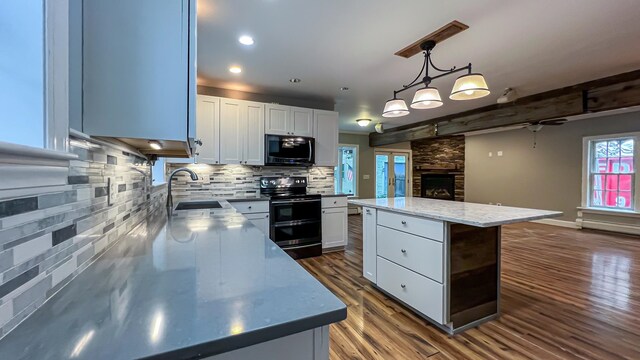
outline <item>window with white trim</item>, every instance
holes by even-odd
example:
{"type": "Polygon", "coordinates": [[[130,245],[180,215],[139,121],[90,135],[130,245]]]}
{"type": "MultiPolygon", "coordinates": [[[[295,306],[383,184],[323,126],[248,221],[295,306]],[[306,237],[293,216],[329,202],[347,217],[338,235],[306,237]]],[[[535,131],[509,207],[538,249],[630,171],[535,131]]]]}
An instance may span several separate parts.
{"type": "Polygon", "coordinates": [[[0,36],[0,106],[3,114],[0,118],[0,140],[5,148],[11,145],[21,145],[36,148],[63,151],[67,151],[68,127],[68,80],[69,24],[68,20],[69,8],[68,2],[49,0],[23,0],[19,1],[0,1],[0,22],[2,29],[0,36]]]}
{"type": "Polygon", "coordinates": [[[587,189],[583,202],[586,207],[608,210],[627,211],[637,211],[640,207],[638,202],[639,186],[636,174],[638,163],[638,133],[630,133],[609,136],[585,138],[586,159],[585,164],[585,179],[587,183],[582,185],[587,189]]]}
{"type": "Polygon", "coordinates": [[[334,181],[335,191],[338,193],[342,193],[354,196],[357,196],[357,177],[358,155],[358,145],[338,145],[338,164],[334,169],[334,181]]]}

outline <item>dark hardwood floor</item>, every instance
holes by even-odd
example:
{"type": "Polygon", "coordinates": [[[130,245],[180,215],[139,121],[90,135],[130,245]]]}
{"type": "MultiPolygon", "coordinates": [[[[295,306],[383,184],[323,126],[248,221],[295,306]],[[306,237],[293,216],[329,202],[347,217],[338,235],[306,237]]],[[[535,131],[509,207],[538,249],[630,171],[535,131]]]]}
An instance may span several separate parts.
{"type": "Polygon", "coordinates": [[[362,229],[360,216],[349,216],[349,244],[346,250],[298,261],[311,273],[348,305],[348,319],[331,327],[330,354],[331,360],[346,359],[614,359],[640,359],[640,237],[570,229],[530,223],[505,226],[502,233],[502,314],[500,318],[455,336],[449,336],[373,288],[362,276],[362,229]]]}

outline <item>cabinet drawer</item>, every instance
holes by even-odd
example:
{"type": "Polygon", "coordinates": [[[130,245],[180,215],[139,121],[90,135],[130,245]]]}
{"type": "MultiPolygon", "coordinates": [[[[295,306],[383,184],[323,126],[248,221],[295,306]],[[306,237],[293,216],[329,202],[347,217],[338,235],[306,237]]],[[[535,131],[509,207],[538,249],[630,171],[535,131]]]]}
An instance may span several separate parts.
{"type": "Polygon", "coordinates": [[[435,321],[442,324],[445,322],[444,317],[444,289],[443,285],[400,266],[378,256],[377,259],[377,285],[398,299],[435,321]]]}
{"type": "Polygon", "coordinates": [[[428,277],[440,283],[443,283],[443,243],[381,226],[377,226],[377,255],[381,256],[393,262],[420,274],[428,277]]]}
{"type": "Polygon", "coordinates": [[[401,214],[384,211],[378,211],[378,218],[377,216],[378,225],[382,225],[391,228],[442,242],[444,237],[444,223],[441,221],[427,219],[401,214]]]}
{"type": "Polygon", "coordinates": [[[348,203],[347,202],[347,197],[345,196],[340,196],[338,197],[322,197],[321,202],[322,200],[322,208],[343,207],[347,207],[348,203]]]}
{"type": "Polygon", "coordinates": [[[269,213],[269,201],[243,201],[241,202],[231,202],[231,206],[241,213],[245,214],[248,213],[269,213]]]}

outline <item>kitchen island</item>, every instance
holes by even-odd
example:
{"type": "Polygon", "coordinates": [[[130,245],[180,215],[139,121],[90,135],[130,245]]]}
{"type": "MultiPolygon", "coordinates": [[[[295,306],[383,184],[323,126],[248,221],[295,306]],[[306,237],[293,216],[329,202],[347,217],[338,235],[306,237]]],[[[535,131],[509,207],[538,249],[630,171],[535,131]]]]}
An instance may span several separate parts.
{"type": "Polygon", "coordinates": [[[266,359],[293,359],[328,360],[328,325],[346,319],[346,306],[275,244],[227,201],[220,200],[221,209],[174,211],[169,214],[162,208],[127,234],[21,324],[0,340],[0,359],[151,359],[200,359],[222,360],[255,358],[266,359]]]}
{"type": "Polygon", "coordinates": [[[500,312],[500,238],[502,225],[560,216],[561,212],[410,197],[374,199],[350,200],[349,203],[363,207],[363,275],[381,291],[407,306],[448,333],[455,334],[498,317],[500,312]]]}

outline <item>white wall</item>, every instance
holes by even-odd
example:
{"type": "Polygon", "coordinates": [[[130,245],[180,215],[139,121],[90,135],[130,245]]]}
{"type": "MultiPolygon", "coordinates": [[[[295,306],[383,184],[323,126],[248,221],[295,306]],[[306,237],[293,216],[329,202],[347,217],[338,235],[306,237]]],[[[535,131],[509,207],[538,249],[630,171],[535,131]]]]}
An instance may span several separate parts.
{"type": "Polygon", "coordinates": [[[43,0],[1,0],[0,5],[0,109],[2,116],[0,116],[0,141],[10,142],[39,147],[44,146],[44,9],[43,0]]]}

